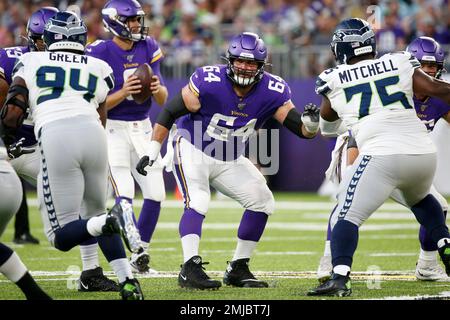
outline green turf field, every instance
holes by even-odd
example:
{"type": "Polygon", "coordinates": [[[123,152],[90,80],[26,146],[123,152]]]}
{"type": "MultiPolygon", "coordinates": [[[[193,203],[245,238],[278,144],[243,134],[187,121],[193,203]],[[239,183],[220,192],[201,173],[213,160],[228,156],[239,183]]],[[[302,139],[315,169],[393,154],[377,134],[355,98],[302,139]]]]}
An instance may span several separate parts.
{"type": "MultiPolygon", "coordinates": [[[[289,194],[276,194],[276,213],[270,218],[265,232],[251,261],[250,268],[259,277],[266,279],[271,286],[266,289],[248,289],[223,287],[216,291],[195,291],[178,288],[176,279],[182,259],[181,247],[178,235],[178,222],[182,212],[181,203],[172,199],[164,204],[151,246],[151,267],[159,271],[159,276],[139,276],[146,299],[155,300],[287,300],[312,299],[305,294],[311,287],[316,286],[315,271],[323,250],[326,226],[329,212],[334,205],[329,199],[313,195],[289,194]]],[[[349,299],[402,299],[427,297],[450,298],[450,283],[440,282],[420,282],[415,280],[414,271],[420,245],[417,239],[418,226],[411,213],[398,205],[390,202],[381,207],[362,228],[358,247],[354,260],[352,281],[353,293],[349,299]]],[[[60,252],[50,246],[45,238],[35,199],[29,203],[32,233],[41,240],[41,245],[16,245],[12,244],[13,232],[12,222],[0,240],[15,250],[43,288],[55,299],[76,299],[81,300],[104,299],[119,299],[118,293],[81,293],[77,291],[75,282],[79,275],[81,266],[79,250],[75,248],[66,253],[60,252]]],[[[206,270],[215,280],[221,278],[235,247],[237,228],[243,211],[231,200],[212,201],[204,226],[200,250],[204,261],[210,262],[206,270]]],[[[19,289],[0,275],[0,299],[24,299],[19,289]]],[[[100,253],[101,265],[109,275],[113,277],[110,267],[100,253]]]]}

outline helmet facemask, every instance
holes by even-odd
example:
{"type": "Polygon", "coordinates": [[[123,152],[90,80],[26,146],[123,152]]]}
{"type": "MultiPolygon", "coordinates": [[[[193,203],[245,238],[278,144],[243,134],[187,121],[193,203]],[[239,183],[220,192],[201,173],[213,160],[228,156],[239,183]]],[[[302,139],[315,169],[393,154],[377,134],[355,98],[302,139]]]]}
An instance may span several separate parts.
{"type": "Polygon", "coordinates": [[[245,59],[241,57],[237,57],[228,55],[227,59],[228,61],[228,70],[227,68],[229,78],[237,85],[243,87],[248,86],[257,82],[261,80],[264,72],[265,61],[260,61],[253,59],[245,59]],[[257,62],[257,68],[254,70],[240,68],[234,65],[234,63],[237,59],[257,62]]]}

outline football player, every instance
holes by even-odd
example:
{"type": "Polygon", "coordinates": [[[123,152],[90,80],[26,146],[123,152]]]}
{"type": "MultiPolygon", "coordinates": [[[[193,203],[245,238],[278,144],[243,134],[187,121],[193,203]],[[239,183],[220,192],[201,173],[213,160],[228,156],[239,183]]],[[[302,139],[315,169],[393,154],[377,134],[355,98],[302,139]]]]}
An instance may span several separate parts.
{"type": "MultiPolygon", "coordinates": [[[[12,72],[16,59],[28,52],[39,51],[45,51],[43,39],[44,27],[48,20],[56,14],[59,10],[53,7],[44,7],[39,9],[30,16],[27,25],[27,32],[28,46],[20,47],[7,48],[0,50],[0,105],[3,105],[10,85],[12,81],[12,72]]],[[[34,186],[36,186],[40,163],[40,153],[36,151],[37,143],[34,133],[34,127],[31,117],[27,117],[17,132],[15,141],[8,148],[8,154],[12,165],[20,177],[24,179],[34,186]]],[[[79,286],[78,290],[82,292],[89,291],[118,291],[119,288],[115,281],[108,279],[104,274],[99,262],[98,253],[98,244],[96,239],[93,238],[80,245],[80,250],[82,262],[82,272],[78,282],[79,286]]],[[[16,223],[19,213],[28,227],[28,216],[25,195],[20,209],[16,216],[16,223]],[[20,211],[25,209],[25,213],[20,211]]]]}
{"type": "Polygon", "coordinates": [[[104,129],[106,118],[105,102],[107,94],[114,84],[112,71],[108,64],[98,59],[84,55],[87,36],[87,27],[73,12],[57,12],[45,25],[43,37],[46,51],[26,53],[20,57],[14,68],[13,79],[2,113],[2,121],[7,130],[7,136],[10,137],[21,123],[29,105],[35,125],[34,133],[37,137],[41,156],[41,163],[38,179],[38,195],[43,223],[47,237],[52,245],[59,250],[66,251],[96,236],[106,258],[119,279],[120,293],[123,300],[142,300],[143,296],[139,283],[132,274],[119,233],[129,248],[131,230],[125,227],[122,204],[115,205],[108,214],[105,213],[108,170],[106,136],[104,129]],[[82,202],[86,205],[85,212],[80,211],[82,202]]]}
{"type": "Polygon", "coordinates": [[[257,34],[245,32],[234,37],[229,44],[227,54],[228,63],[224,65],[205,66],[197,69],[181,92],[160,113],[155,124],[149,154],[141,159],[137,168],[139,173],[146,174],[145,166],[151,166],[157,161],[161,145],[167,136],[172,125],[177,118],[178,135],[174,139],[174,152],[173,171],[179,188],[183,193],[185,208],[179,225],[184,261],[177,281],[181,287],[200,289],[218,289],[222,282],[208,278],[203,267],[204,263],[199,253],[199,246],[203,221],[207,212],[210,199],[210,186],[240,203],[245,209],[237,233],[237,246],[234,254],[226,269],[223,280],[225,284],[240,287],[264,288],[269,286],[267,282],[256,279],[249,269],[249,261],[264,231],[268,217],[274,211],[274,199],[263,175],[243,154],[249,137],[272,116],[299,137],[309,139],[314,137],[318,130],[319,111],[315,105],[307,105],[303,114],[298,112],[291,100],[291,92],[287,83],[281,78],[264,71],[268,53],[263,41],[257,34]]]}
{"type": "Polygon", "coordinates": [[[160,161],[150,170],[147,178],[137,174],[135,168],[138,161],[147,151],[152,131],[152,127],[149,117],[149,111],[152,104],[151,99],[141,104],[134,101],[131,95],[140,92],[141,88],[140,80],[132,75],[139,65],[146,63],[150,65],[154,73],[153,80],[150,88],[155,102],[161,106],[166,102],[168,92],[160,73],[160,66],[163,56],[158,44],[154,39],[147,35],[148,29],[144,24],[145,14],[140,4],[134,0],[111,0],[105,4],[102,14],[105,29],[113,34],[112,40],[98,40],[87,47],[86,54],[104,60],[113,68],[115,80],[115,86],[107,98],[106,107],[108,111],[107,134],[109,163],[110,167],[110,181],[115,192],[116,204],[125,199],[131,204],[135,194],[135,188],[134,179],[139,185],[143,194],[144,202],[137,223],[143,248],[132,254],[130,262],[134,271],[145,273],[151,271],[148,266],[149,262],[148,248],[159,217],[161,201],[165,199],[165,189],[162,171],[163,167],[160,161]]]}
{"type": "MultiPolygon", "coordinates": [[[[0,236],[2,235],[9,221],[19,208],[22,197],[22,189],[20,180],[12,167],[7,160],[7,152],[2,140],[3,128],[0,122],[0,236]]],[[[0,242],[0,273],[13,282],[18,286],[29,300],[49,300],[51,299],[37,284],[17,254],[7,246],[0,242]]]]}
{"type": "MultiPolygon", "coordinates": [[[[418,261],[416,265],[415,275],[417,279],[428,281],[449,281],[450,279],[445,272],[439,263],[437,257],[437,247],[430,237],[423,226],[420,226],[419,237],[421,247],[418,261]]],[[[421,64],[421,69],[426,73],[432,77],[439,78],[443,69],[444,53],[440,45],[434,39],[427,37],[420,37],[411,42],[406,50],[416,57],[421,64]]],[[[422,95],[415,91],[413,99],[416,112],[420,120],[426,125],[428,132],[432,131],[436,122],[441,118],[448,122],[450,121],[450,106],[442,101],[432,97],[422,95]]],[[[356,141],[346,133],[338,137],[335,149],[332,158],[333,160],[327,172],[328,176],[338,183],[340,182],[342,174],[340,171],[348,165],[352,164],[358,155],[358,151],[356,141]]],[[[320,283],[329,279],[332,271],[330,242],[331,238],[331,228],[329,223],[328,228],[324,254],[320,261],[317,274],[320,283]]],[[[445,216],[446,216],[448,208],[448,204],[445,198],[432,185],[430,192],[440,203],[445,216]]],[[[408,207],[401,193],[397,189],[392,193],[391,198],[404,206],[408,207]]]]}
{"type": "Polygon", "coordinates": [[[351,294],[350,273],[354,253],[357,247],[359,226],[397,189],[421,225],[425,227],[433,243],[437,245],[439,253],[446,269],[446,273],[450,275],[450,237],[441,206],[434,196],[429,193],[436,167],[436,150],[427,132],[426,128],[418,118],[414,108],[413,91],[439,98],[450,104],[450,84],[431,77],[421,70],[419,61],[409,52],[391,53],[376,59],[376,45],[375,34],[368,23],[361,19],[352,18],[344,20],[336,27],[331,45],[332,50],[339,65],[320,74],[316,83],[316,92],[322,95],[320,129],[323,134],[335,134],[349,129],[359,148],[359,154],[351,167],[345,172],[339,187],[338,202],[330,220],[332,230],[331,239],[331,252],[333,269],[331,278],[317,287],[309,291],[307,295],[347,296],[351,294]]]}

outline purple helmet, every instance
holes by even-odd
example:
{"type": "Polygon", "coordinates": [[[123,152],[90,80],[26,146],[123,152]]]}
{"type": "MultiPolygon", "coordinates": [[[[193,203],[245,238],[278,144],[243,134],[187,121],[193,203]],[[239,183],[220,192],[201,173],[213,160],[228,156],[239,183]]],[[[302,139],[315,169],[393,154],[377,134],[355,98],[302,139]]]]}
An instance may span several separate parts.
{"type": "Polygon", "coordinates": [[[44,28],[49,19],[53,17],[59,10],[54,7],[43,7],[33,13],[29,19],[27,24],[26,31],[27,35],[28,45],[31,51],[37,51],[39,50],[35,42],[36,40],[43,39],[44,28]]]}
{"type": "Polygon", "coordinates": [[[438,71],[435,77],[439,77],[441,71],[442,73],[445,56],[444,52],[442,48],[439,43],[430,37],[424,36],[417,38],[410,43],[406,49],[406,51],[411,53],[418,60],[422,63],[428,62],[429,63],[436,63],[438,67],[438,71]]]}
{"type": "Polygon", "coordinates": [[[267,48],[261,38],[256,34],[248,32],[244,32],[231,39],[226,56],[227,61],[228,59],[227,75],[234,83],[240,86],[247,86],[259,81],[262,79],[264,73],[264,69],[267,59],[267,48]],[[239,59],[251,61],[255,61],[258,63],[258,67],[256,71],[243,70],[234,66],[233,63],[235,59],[239,59]]]}
{"type": "Polygon", "coordinates": [[[112,33],[116,36],[134,41],[144,40],[148,32],[148,27],[145,27],[145,13],[137,0],[111,0],[107,2],[102,10],[103,23],[106,30],[112,33]],[[141,29],[139,33],[132,33],[127,24],[127,19],[131,18],[137,16],[141,25],[141,29]]]}

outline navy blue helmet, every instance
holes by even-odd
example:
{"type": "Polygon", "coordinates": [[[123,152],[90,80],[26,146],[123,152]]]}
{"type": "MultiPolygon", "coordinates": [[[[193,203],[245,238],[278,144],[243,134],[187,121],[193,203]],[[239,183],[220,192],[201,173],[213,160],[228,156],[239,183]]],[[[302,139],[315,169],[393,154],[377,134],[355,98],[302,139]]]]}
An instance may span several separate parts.
{"type": "Polygon", "coordinates": [[[331,44],[331,49],[338,63],[342,64],[346,64],[354,57],[371,53],[376,57],[376,43],[375,34],[368,22],[358,18],[351,18],[342,21],[337,26],[334,32],[331,44]]]}
{"type": "Polygon", "coordinates": [[[83,21],[73,12],[67,11],[57,12],[52,18],[51,17],[45,26],[43,38],[45,46],[47,51],[72,51],[84,53],[87,40],[87,28],[83,21]]]}

